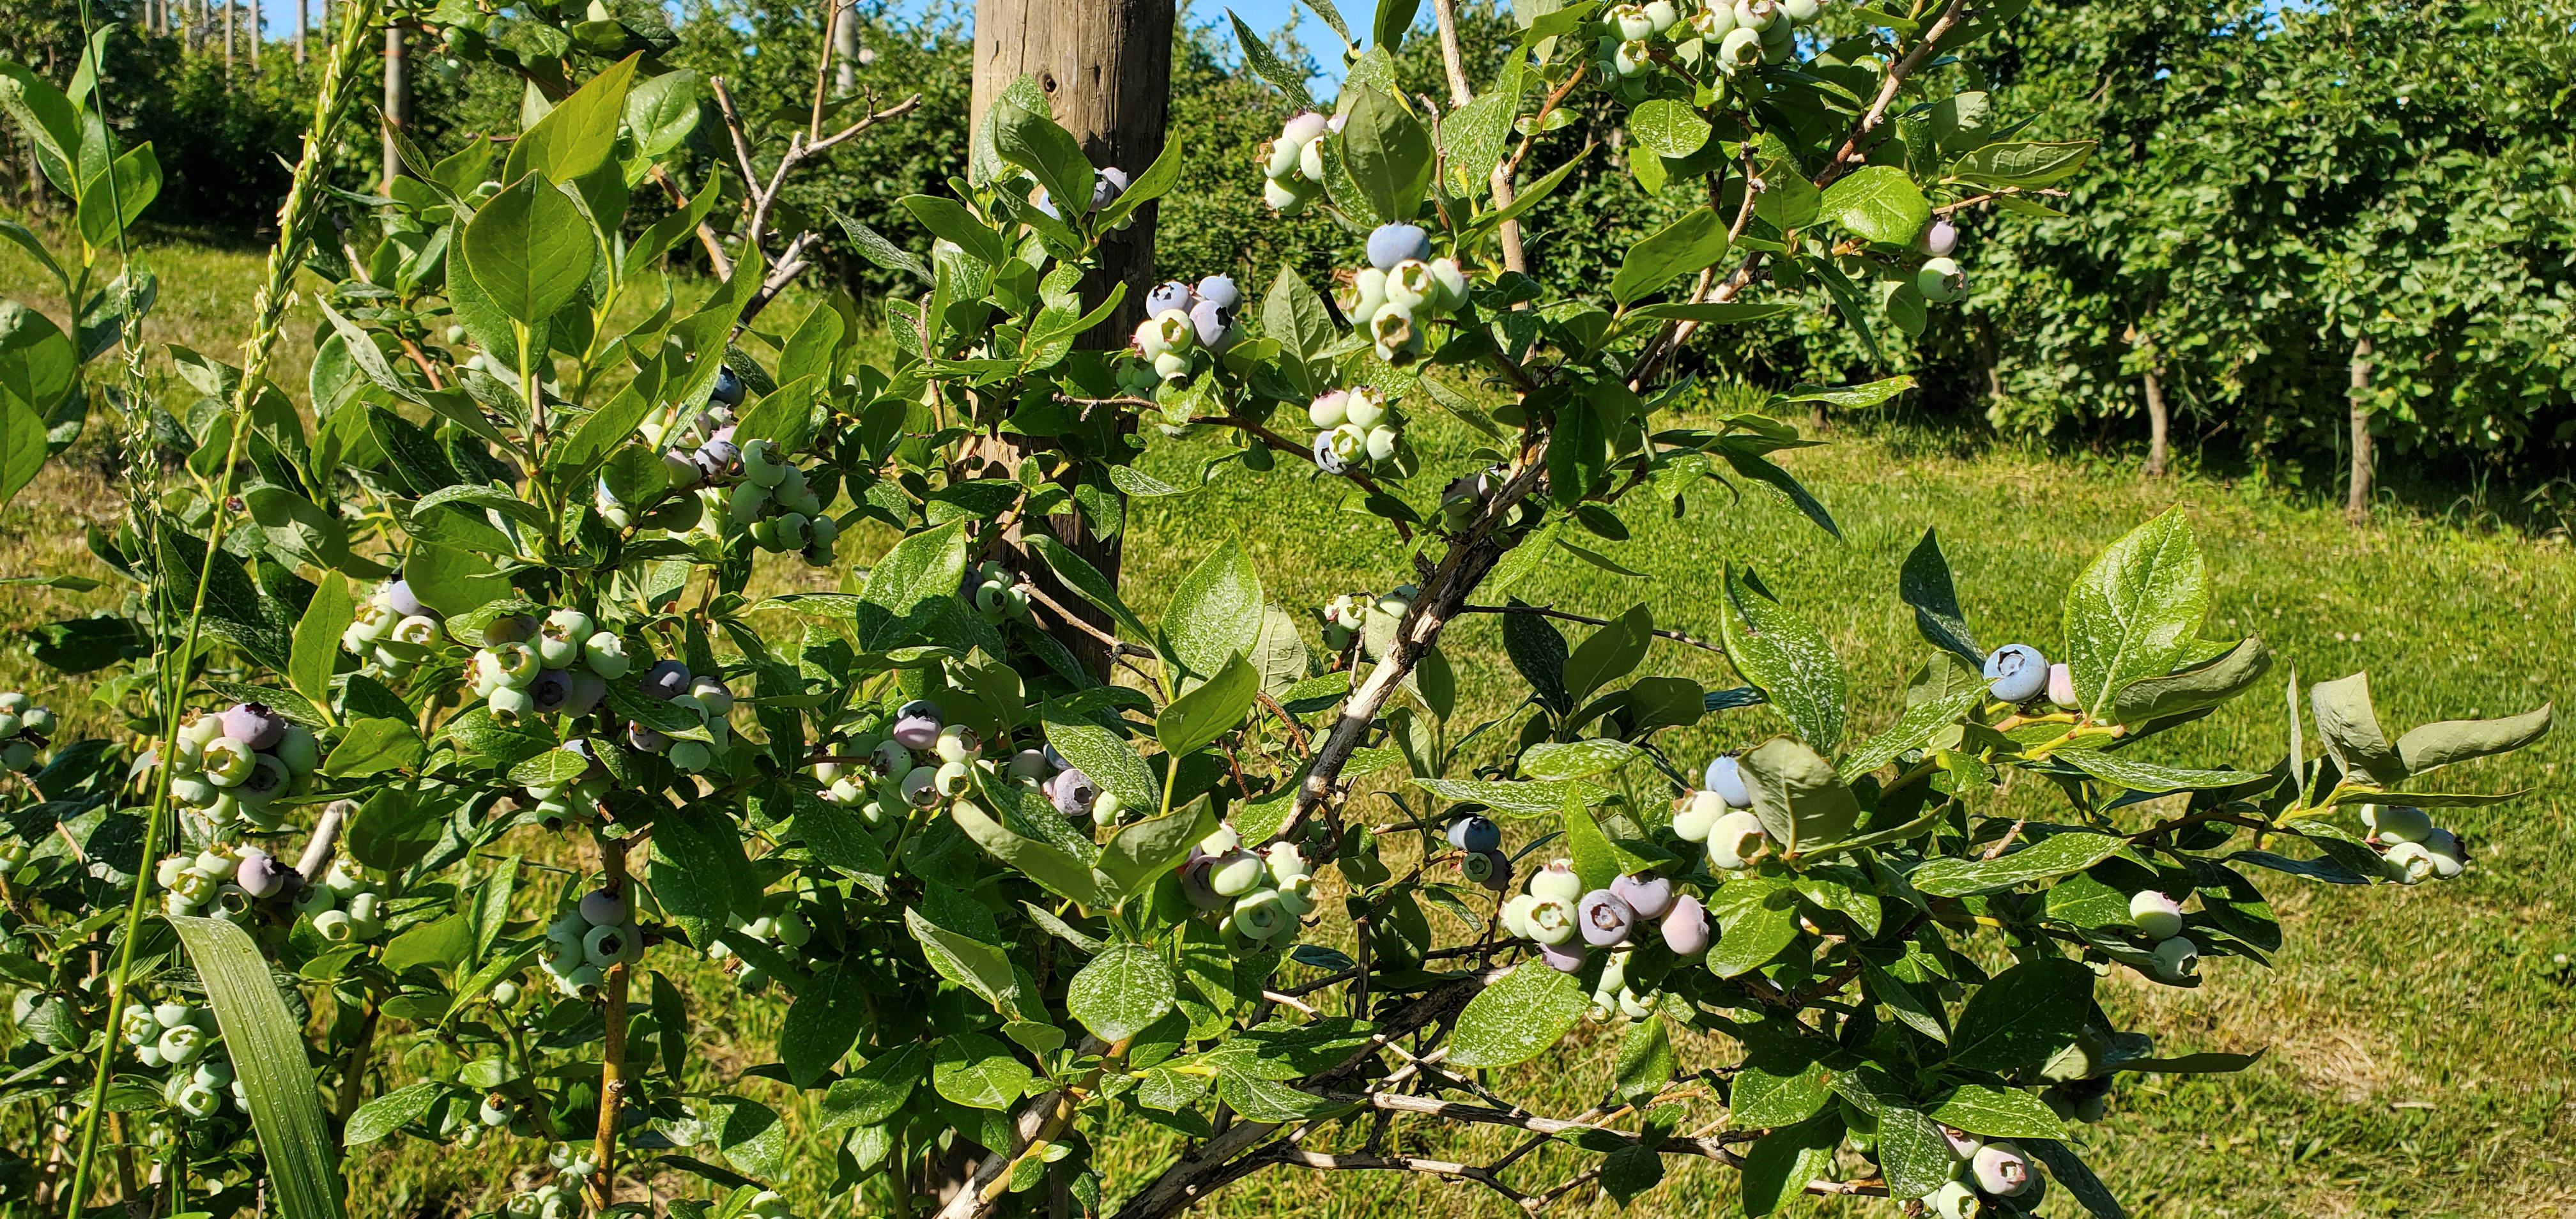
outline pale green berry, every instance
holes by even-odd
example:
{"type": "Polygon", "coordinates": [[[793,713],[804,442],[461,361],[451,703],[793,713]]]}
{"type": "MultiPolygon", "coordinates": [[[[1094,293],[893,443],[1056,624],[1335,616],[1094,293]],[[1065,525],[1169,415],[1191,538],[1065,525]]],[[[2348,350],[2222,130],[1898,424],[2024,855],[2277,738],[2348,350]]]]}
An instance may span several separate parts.
{"type": "Polygon", "coordinates": [[[1726,815],[1728,810],[1724,800],[1713,791],[1695,791],[1675,814],[1672,824],[1675,833],[1687,842],[1705,842],[1717,820],[1726,815]]]}
{"type": "Polygon", "coordinates": [[[2184,919],[2180,903],[2160,892],[2142,891],[2132,896],[2129,905],[2131,921],[2148,939],[2162,941],[2176,936],[2183,929],[2184,919]]]}
{"type": "Polygon", "coordinates": [[[1533,874],[1528,883],[1528,891],[1537,897],[1565,902],[1569,907],[1583,894],[1583,884],[1580,878],[1572,869],[1570,860],[1558,859],[1533,874]]]}

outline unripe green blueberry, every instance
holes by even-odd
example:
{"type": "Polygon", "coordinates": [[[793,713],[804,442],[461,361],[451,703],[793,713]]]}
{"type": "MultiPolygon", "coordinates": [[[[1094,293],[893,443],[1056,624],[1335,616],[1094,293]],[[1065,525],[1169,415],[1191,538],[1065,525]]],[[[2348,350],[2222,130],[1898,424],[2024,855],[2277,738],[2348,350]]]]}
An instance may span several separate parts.
{"type": "Polygon", "coordinates": [[[1263,197],[1266,204],[1284,216],[1293,216],[1303,211],[1308,201],[1308,196],[1275,178],[1264,182],[1263,197]]]}
{"type": "Polygon", "coordinates": [[[520,996],[520,989],[516,982],[505,979],[494,984],[489,994],[492,1003],[497,1006],[506,1008],[514,1005],[520,996]]]}
{"type": "Polygon", "coordinates": [[[1987,1213],[1985,1205],[1967,1184],[1955,1180],[1946,1183],[1922,1199],[1927,1211],[1944,1219],[1979,1219],[1987,1213]]]}
{"type": "Polygon", "coordinates": [[[1387,273],[1385,292],[1387,303],[1403,305],[1410,312],[1427,315],[1434,312],[1442,293],[1441,285],[1426,262],[1408,260],[1387,273]]]}
{"type": "Polygon", "coordinates": [[[559,979],[559,989],[566,995],[588,1001],[595,999],[605,983],[605,971],[596,965],[584,964],[559,979]]]}
{"type": "Polygon", "coordinates": [[[689,739],[673,741],[668,756],[672,765],[683,773],[694,774],[707,769],[714,761],[713,750],[707,743],[689,739]]]}
{"type": "Polygon", "coordinates": [[[346,943],[356,937],[352,918],[347,912],[335,909],[323,911],[312,917],[313,929],[326,941],[337,944],[346,943]]]}
{"type": "Polygon", "coordinates": [[[1929,301],[1936,303],[1950,303],[1967,295],[1967,284],[1964,271],[1955,260],[1945,257],[1934,257],[1926,261],[1917,272],[1916,283],[1918,291],[1929,301]]]}
{"type": "Polygon", "coordinates": [[[22,738],[10,740],[0,747],[0,766],[15,772],[26,773],[35,770],[39,757],[38,750],[32,742],[22,738]]]}
{"type": "Polygon", "coordinates": [[[1746,810],[1734,810],[1720,817],[1712,824],[1707,841],[1709,861],[1712,867],[1726,871],[1743,870],[1770,842],[1758,816],[1746,810]]]}
{"type": "Polygon", "coordinates": [[[1531,876],[1527,891],[1542,898],[1561,901],[1569,905],[1580,898],[1583,892],[1582,879],[1573,871],[1570,860],[1557,859],[1531,876]]]}
{"type": "Polygon", "coordinates": [[[29,708],[32,704],[30,697],[21,691],[0,692],[0,714],[18,714],[29,708]]]}
{"type": "Polygon", "coordinates": [[[300,724],[290,724],[275,750],[275,757],[294,775],[310,773],[320,764],[320,742],[312,731],[300,724]]]}
{"type": "MultiPolygon", "coordinates": [[[[1433,302],[1436,311],[1443,314],[1453,313],[1468,303],[1468,284],[1462,269],[1455,259],[1445,257],[1429,260],[1428,267],[1431,277],[1438,290],[1433,302]]],[[[1656,0],[1661,5],[1665,0],[1656,0]]]]}
{"type": "Polygon", "coordinates": [[[1348,391],[1344,404],[1343,416],[1339,422],[1345,422],[1363,429],[1373,428],[1388,419],[1389,409],[1384,393],[1374,386],[1360,386],[1348,391]]]}
{"type": "Polygon", "coordinates": [[[935,773],[935,789],[941,797],[952,799],[963,795],[972,788],[973,767],[969,761],[958,760],[940,762],[935,773]]]}
{"type": "Polygon", "coordinates": [[[1821,0],[1778,0],[1778,13],[1795,24],[1803,25],[1813,22],[1821,13],[1821,0]]]}
{"type": "Polygon", "coordinates": [[[2464,871],[2466,856],[2456,835],[2451,830],[2438,828],[2431,831],[2423,845],[2433,864],[2435,875],[2445,879],[2457,877],[2464,871]]]}
{"type": "Polygon", "coordinates": [[[1217,856],[1210,864],[1206,876],[1208,887],[1217,894],[1226,897],[1240,897],[1262,887],[1266,879],[1266,863],[1260,856],[1238,847],[1217,856]]]}
{"type": "Polygon", "coordinates": [[[1789,61],[1795,52],[1795,37],[1792,23],[1784,19],[1776,19],[1760,33],[1763,58],[1766,63],[1777,64],[1789,61]]]}
{"type": "Polygon", "coordinates": [[[1641,6],[1631,3],[1623,3],[1612,8],[1607,19],[1623,40],[1641,40],[1650,36],[1655,30],[1652,20],[1641,6]]]}
{"type": "Polygon", "coordinates": [[[1366,453],[1371,461],[1387,461],[1396,454],[1400,437],[1394,428],[1381,425],[1369,430],[1366,439],[1366,453]]]}
{"type": "Polygon", "coordinates": [[[971,762],[981,756],[981,742],[979,736],[968,726],[956,724],[943,726],[934,742],[933,751],[944,762],[971,762]]]}
{"type": "Polygon", "coordinates": [[[1672,824],[1675,833],[1686,842],[1705,842],[1716,821],[1728,811],[1724,801],[1716,792],[1703,790],[1692,793],[1675,813],[1672,824]]]}
{"type": "Polygon", "coordinates": [[[2383,857],[2390,879],[2400,884],[2413,885],[2433,876],[2438,871],[2433,856],[2426,846],[2417,842],[2399,842],[2389,848],[2383,857]]]}
{"type": "Polygon", "coordinates": [[[1527,924],[1527,917],[1530,911],[1541,899],[1531,893],[1523,893],[1514,896],[1505,902],[1499,915],[1502,926],[1516,938],[1535,939],[1527,924]]]}
{"type": "Polygon", "coordinates": [[[2162,892],[2142,891],[2133,896],[2129,903],[2131,921],[2147,938],[2161,942],[2177,936],[2183,928],[2184,918],[2180,903],[2162,892]]]}
{"type": "Polygon", "coordinates": [[[1733,6],[1735,23],[1740,28],[1761,31],[1767,30],[1779,15],[1778,6],[1771,0],[1736,0],[1733,6]]]}
{"type": "Polygon", "coordinates": [[[379,913],[380,898],[374,892],[359,892],[349,896],[346,901],[346,912],[349,918],[354,939],[371,939],[382,932],[383,926],[379,913]]]}
{"type": "Polygon", "coordinates": [[[593,634],[585,641],[583,649],[583,662],[592,673],[602,678],[612,680],[622,677],[629,671],[631,663],[625,651],[623,640],[611,632],[601,631],[593,634]]]}
{"type": "Polygon", "coordinates": [[[622,925],[594,926],[585,936],[582,943],[584,961],[603,970],[617,963],[625,954],[627,935],[622,925]]]}
{"type": "Polygon", "coordinates": [[[1529,932],[1529,938],[1542,945],[1564,945],[1577,936],[1580,928],[1579,915],[1573,900],[1557,896],[1553,892],[1542,894],[1535,892],[1535,877],[1533,883],[1533,903],[1523,912],[1523,923],[1529,932]]]}
{"type": "Polygon", "coordinates": [[[489,712],[495,721],[505,724],[514,724],[537,713],[534,697],[527,690],[505,686],[492,690],[486,701],[489,712]]]}
{"type": "Polygon", "coordinates": [[[1633,78],[1651,71],[1653,67],[1652,48],[1642,40],[1621,42],[1613,52],[1612,65],[1614,71],[1620,78],[1633,78]]]}
{"type": "Polygon", "coordinates": [[[1732,6],[1726,3],[1712,2],[1686,19],[1686,24],[1695,35],[1706,42],[1716,44],[1735,28],[1732,6]]]}
{"type": "Polygon", "coordinates": [[[2421,843],[2428,839],[2433,829],[2431,818],[2423,808],[2409,806],[2365,805],[2362,814],[2363,823],[2372,836],[2384,842],[2399,843],[2421,843]]]}
{"type": "MultiPolygon", "coordinates": [[[[1717,61],[1721,70],[1731,75],[1761,64],[1763,57],[1762,37],[1758,30],[1744,27],[1739,23],[1724,35],[1717,49],[1717,61]]],[[[1742,13],[1738,10],[1738,22],[1742,13]]]]}
{"type": "Polygon", "coordinates": [[[1416,327],[1411,309],[1391,301],[1380,306],[1370,318],[1368,332],[1381,358],[1399,364],[1406,362],[1419,351],[1423,343],[1423,333],[1416,327]]]}
{"type": "Polygon", "coordinates": [[[2153,952],[2153,960],[2159,976],[2165,981],[2179,983],[2196,977],[2199,955],[2196,945],[2186,937],[2176,936],[2158,943],[2153,952]]]}
{"type": "Polygon", "coordinates": [[[22,726],[22,718],[17,714],[6,712],[0,712],[0,738],[16,737],[22,726]]]}
{"type": "Polygon", "coordinates": [[[1195,339],[1195,330],[1185,312],[1176,308],[1164,310],[1140,323],[1134,335],[1134,346],[1146,358],[1154,361],[1167,354],[1189,351],[1195,339]]]}
{"type": "Polygon", "coordinates": [[[1671,0],[1651,0],[1642,7],[1649,20],[1652,32],[1658,34],[1666,33],[1680,21],[1679,12],[1671,0]]]}
{"type": "Polygon", "coordinates": [[[1298,923],[1282,904],[1277,889],[1259,888],[1245,893],[1234,902],[1229,920],[1235,929],[1249,938],[1266,941],[1279,939],[1294,932],[1298,923]]]}

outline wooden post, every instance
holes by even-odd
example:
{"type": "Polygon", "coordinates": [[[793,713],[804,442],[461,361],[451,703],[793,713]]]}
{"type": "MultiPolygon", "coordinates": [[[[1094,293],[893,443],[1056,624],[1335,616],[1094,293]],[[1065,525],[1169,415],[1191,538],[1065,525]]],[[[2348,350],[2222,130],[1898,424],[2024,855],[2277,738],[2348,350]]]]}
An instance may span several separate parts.
{"type": "MultiPolygon", "coordinates": [[[[1074,136],[1095,165],[1141,174],[1163,150],[1175,13],[1174,0],[980,0],[977,9],[969,131],[977,131],[1004,90],[1023,76],[1031,76],[1048,99],[1053,118],[1074,136]]],[[[1150,204],[1138,212],[1131,227],[1102,241],[1100,267],[1085,276],[1080,293],[1088,303],[1105,299],[1113,284],[1125,283],[1127,295],[1113,315],[1081,341],[1093,347],[1119,346],[1144,318],[1144,301],[1155,280],[1153,251],[1157,208],[1150,204]]],[[[1122,553],[1121,538],[1093,538],[1076,515],[1049,517],[1049,530],[1115,582],[1122,553]]],[[[1107,616],[1055,584],[1042,564],[1022,553],[1011,565],[1056,600],[1104,631],[1111,625],[1107,616]]],[[[1054,633],[1094,674],[1106,679],[1113,661],[1107,647],[1086,631],[1060,625],[1054,633]]],[[[985,467],[1017,465],[1022,452],[1008,437],[988,438],[969,458],[985,467]]]]}
{"type": "Polygon", "coordinates": [[[228,74],[234,63],[235,25],[235,13],[238,6],[237,0],[223,0],[223,18],[222,25],[224,45],[223,54],[224,63],[228,74]]]}
{"type": "Polygon", "coordinates": [[[2369,401],[2371,341],[2364,335],[2356,341],[2350,366],[2349,420],[2351,447],[2347,516],[2353,524],[2365,523],[2369,519],[2374,473],[2369,401]]]}
{"type": "Polygon", "coordinates": [[[306,63],[307,55],[306,43],[307,35],[308,0],[295,0],[295,35],[294,50],[295,62],[300,66],[306,63]]]}
{"type": "Polygon", "coordinates": [[[385,35],[383,95],[382,190],[390,196],[393,182],[403,171],[395,133],[408,126],[409,110],[408,72],[404,32],[397,26],[388,26],[385,35]]]}
{"type": "Polygon", "coordinates": [[[247,24],[249,59],[252,71],[256,74],[260,70],[263,35],[260,0],[248,0],[247,13],[247,24]]]}
{"type": "Polygon", "coordinates": [[[2150,429],[2150,449],[2143,472],[2146,477],[2159,478],[2168,474],[2170,417],[2160,378],[2160,372],[2151,340],[2145,339],[2134,324],[2128,327],[2123,337],[2131,345],[2148,342],[2150,358],[2142,377],[2150,429]]]}

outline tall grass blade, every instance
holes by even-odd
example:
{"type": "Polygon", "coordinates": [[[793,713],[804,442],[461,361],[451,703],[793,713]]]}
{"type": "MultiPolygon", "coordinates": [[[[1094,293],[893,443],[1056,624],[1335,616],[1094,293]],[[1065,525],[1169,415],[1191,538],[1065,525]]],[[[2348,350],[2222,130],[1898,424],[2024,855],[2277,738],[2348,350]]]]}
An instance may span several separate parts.
{"type": "Polygon", "coordinates": [[[247,932],[220,918],[169,916],[208,994],[250,1108],[252,1122],[270,1173],[270,1195],[283,1219],[345,1219],[339,1162],[316,1093],[303,1030],[281,999],[268,964],[247,932]]]}

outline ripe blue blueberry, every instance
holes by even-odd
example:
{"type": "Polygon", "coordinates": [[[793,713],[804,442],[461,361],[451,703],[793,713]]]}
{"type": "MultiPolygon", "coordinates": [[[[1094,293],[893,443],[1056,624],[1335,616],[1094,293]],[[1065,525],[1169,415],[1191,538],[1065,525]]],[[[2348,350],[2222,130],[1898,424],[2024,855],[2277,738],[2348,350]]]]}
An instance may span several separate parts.
{"type": "Polygon", "coordinates": [[[741,378],[728,367],[720,370],[710,394],[710,401],[727,406],[739,405],[745,395],[746,387],[741,378]]]}
{"type": "Polygon", "coordinates": [[[1696,954],[1706,948],[1711,938],[1711,929],[1704,905],[1695,897],[1685,894],[1677,897],[1661,923],[1660,930],[1666,944],[1675,953],[1684,956],[1696,954]]]}
{"type": "Polygon", "coordinates": [[[1189,317],[1199,343],[1213,350],[1222,351],[1231,341],[1230,313],[1213,301],[1203,299],[1190,308],[1189,317]]]}
{"type": "Polygon", "coordinates": [[[1578,942],[1562,941],[1550,943],[1542,941],[1540,955],[1544,963],[1561,973],[1571,974],[1579,972],[1583,967],[1588,955],[1584,945],[1578,942]]]}
{"type": "Polygon", "coordinates": [[[262,703],[242,703],[226,710],[220,716],[224,735],[232,737],[258,749],[272,748],[283,738],[288,721],[262,703]]]}
{"type": "Polygon", "coordinates": [[[2050,666],[2039,650],[2029,645],[2016,643],[2003,646],[1992,652],[1985,661],[1982,675],[1990,682],[1989,694],[2001,702],[2018,704],[2037,698],[2046,690],[2050,666]]]}
{"type": "Polygon", "coordinates": [[[1123,170],[1113,167],[1107,167],[1096,170],[1090,210],[1098,211],[1111,203],[1127,189],[1130,183],[1129,175],[1123,170]]]}
{"type": "Polygon", "coordinates": [[[1502,843],[1499,827],[1489,819],[1482,816],[1470,814],[1453,820],[1447,828],[1447,837],[1453,846],[1468,852],[1484,852],[1496,849],[1502,843]]]}
{"type": "Polygon", "coordinates": [[[1156,286],[1148,292],[1146,300],[1146,313],[1150,317],[1169,311],[1176,310],[1186,314],[1194,303],[1194,292],[1190,285],[1179,281],[1167,281],[1156,286]]]}
{"type": "Polygon", "coordinates": [[[413,593],[406,580],[396,580],[386,588],[387,606],[398,615],[406,617],[424,614],[426,609],[413,593]]]}
{"type": "Polygon", "coordinates": [[[1713,759],[1703,776],[1703,788],[1714,793],[1730,808],[1750,808],[1753,802],[1742,776],[1740,764],[1735,754],[1726,754],[1713,759]]]}
{"type": "Polygon", "coordinates": [[[1217,307],[1230,313],[1241,306],[1242,296],[1240,290],[1231,277],[1223,275],[1211,275],[1200,280],[1195,287],[1196,295],[1202,300],[1214,303],[1217,307]]]}
{"type": "Polygon", "coordinates": [[[1379,271],[1391,271],[1397,264],[1409,260],[1428,260],[1431,255],[1431,245],[1426,231],[1418,225],[1399,223],[1384,225],[1372,232],[1367,241],[1368,262],[1379,271]]]}
{"type": "Polygon", "coordinates": [[[572,692],[572,684],[566,671],[559,669],[544,670],[528,689],[536,714],[554,714],[563,710],[569,703],[572,692]]]}
{"type": "Polygon", "coordinates": [[[1636,915],[1626,902],[1606,888],[1585,893],[1578,903],[1578,928],[1584,940],[1594,946],[1607,946],[1617,943],[1626,937],[1636,915]]]}
{"type": "Polygon", "coordinates": [[[1957,226],[1946,217],[1931,221],[1923,231],[1918,242],[1918,248],[1928,256],[1945,257],[1953,253],[1957,245],[1959,233],[1957,226]]]}
{"type": "Polygon", "coordinates": [[[1609,891],[1627,905],[1638,919],[1656,919],[1664,917],[1676,901],[1676,892],[1670,879],[1650,871],[1621,875],[1612,882],[1609,891]]]}
{"type": "Polygon", "coordinates": [[[646,697],[666,702],[687,691],[690,675],[684,663],[674,660],[665,660],[656,663],[645,673],[640,682],[640,690],[646,697]]]}

